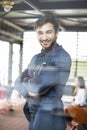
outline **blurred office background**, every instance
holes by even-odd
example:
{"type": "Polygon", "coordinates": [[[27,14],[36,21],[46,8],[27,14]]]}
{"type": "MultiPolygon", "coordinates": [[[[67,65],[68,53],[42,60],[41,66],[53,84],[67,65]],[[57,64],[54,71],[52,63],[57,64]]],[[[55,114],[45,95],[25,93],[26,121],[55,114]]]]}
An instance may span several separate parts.
{"type": "MultiPolygon", "coordinates": [[[[69,79],[69,81],[71,81],[73,80],[75,76],[81,75],[82,76],[86,79],[87,79],[87,45],[86,47],[87,41],[87,32],[60,32],[58,36],[57,42],[64,47],[66,51],[68,51],[71,56],[72,60],[72,64],[71,71],[69,79]]],[[[12,59],[12,65],[10,69],[12,69],[12,73],[11,73],[10,77],[12,77],[10,83],[8,81],[8,76],[9,70],[8,72],[9,66],[9,50],[10,46],[8,42],[0,41],[0,60],[1,58],[0,65],[0,83],[6,85],[11,84],[9,85],[13,85],[16,79],[20,72],[20,63],[19,65],[20,59],[20,45],[15,43],[12,46],[12,51],[11,55],[12,59]]],[[[40,52],[41,48],[40,44],[38,43],[37,36],[36,32],[32,31],[28,31],[30,32],[25,32],[23,37],[23,41],[22,60],[22,64],[21,71],[23,71],[28,65],[33,55],[38,54],[36,53],[40,52]]]]}

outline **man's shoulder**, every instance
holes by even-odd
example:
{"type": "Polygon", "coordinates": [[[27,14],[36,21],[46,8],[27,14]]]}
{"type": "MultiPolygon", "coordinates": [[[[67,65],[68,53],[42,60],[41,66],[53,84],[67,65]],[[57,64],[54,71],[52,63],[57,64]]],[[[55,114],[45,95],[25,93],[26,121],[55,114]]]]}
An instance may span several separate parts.
{"type": "Polygon", "coordinates": [[[41,53],[37,53],[39,54],[35,54],[32,58],[33,59],[35,59],[41,55],[41,53]]]}
{"type": "Polygon", "coordinates": [[[69,53],[61,46],[63,45],[57,45],[55,49],[55,51],[56,55],[60,55],[59,56],[71,59],[71,57],[69,53]]]}

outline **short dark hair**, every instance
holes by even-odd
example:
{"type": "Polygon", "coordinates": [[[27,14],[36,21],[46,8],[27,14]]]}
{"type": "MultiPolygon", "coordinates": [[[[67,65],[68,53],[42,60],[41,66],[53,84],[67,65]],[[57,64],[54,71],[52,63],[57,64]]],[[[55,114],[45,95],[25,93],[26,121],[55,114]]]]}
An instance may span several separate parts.
{"type": "Polygon", "coordinates": [[[83,77],[82,76],[78,76],[77,78],[79,85],[80,88],[85,88],[85,81],[83,77]]]}
{"type": "Polygon", "coordinates": [[[34,25],[35,29],[36,29],[41,26],[49,22],[49,23],[53,24],[54,28],[56,32],[59,30],[59,19],[58,18],[54,13],[50,12],[45,12],[45,14],[38,19],[35,23],[35,27],[34,25]]]}

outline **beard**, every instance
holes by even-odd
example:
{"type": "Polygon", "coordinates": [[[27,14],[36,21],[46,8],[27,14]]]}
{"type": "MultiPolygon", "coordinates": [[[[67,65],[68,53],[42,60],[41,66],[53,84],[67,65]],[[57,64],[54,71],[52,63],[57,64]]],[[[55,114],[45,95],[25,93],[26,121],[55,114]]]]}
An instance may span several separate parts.
{"type": "Polygon", "coordinates": [[[53,37],[55,38],[51,38],[45,39],[46,40],[40,39],[39,41],[41,45],[44,49],[50,49],[56,42],[57,37],[53,37]],[[46,45],[46,43],[47,43],[47,44],[46,45]],[[47,45],[49,46],[46,46],[47,45]]]}

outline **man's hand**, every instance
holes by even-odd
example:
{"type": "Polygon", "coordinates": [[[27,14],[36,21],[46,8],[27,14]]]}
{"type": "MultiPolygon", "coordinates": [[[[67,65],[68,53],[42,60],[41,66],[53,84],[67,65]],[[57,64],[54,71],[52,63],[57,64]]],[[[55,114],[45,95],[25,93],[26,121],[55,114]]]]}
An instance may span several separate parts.
{"type": "Polygon", "coordinates": [[[33,97],[37,97],[36,98],[43,95],[47,93],[50,89],[48,87],[48,89],[42,92],[37,94],[30,92],[29,91],[29,96],[33,97]]]}

